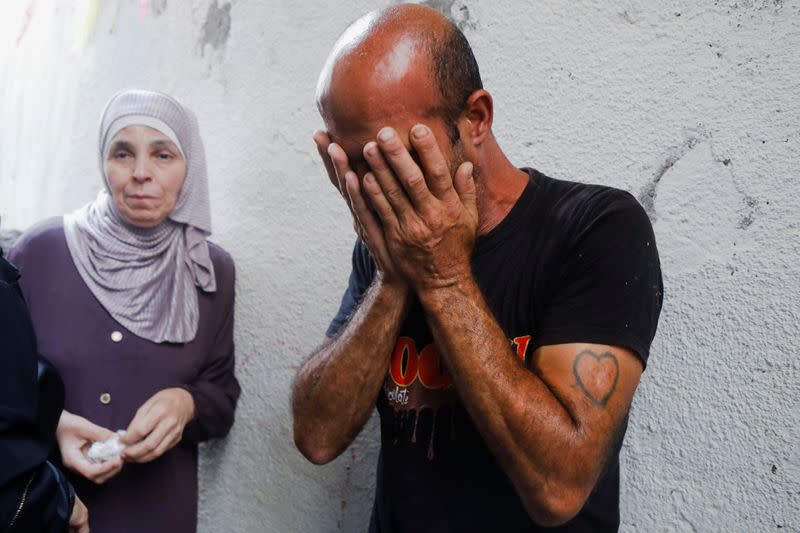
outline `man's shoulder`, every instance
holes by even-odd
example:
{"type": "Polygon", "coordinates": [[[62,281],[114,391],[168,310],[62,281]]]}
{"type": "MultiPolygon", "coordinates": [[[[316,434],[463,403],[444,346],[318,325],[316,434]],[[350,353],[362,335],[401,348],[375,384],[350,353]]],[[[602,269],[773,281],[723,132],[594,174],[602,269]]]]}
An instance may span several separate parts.
{"type": "Polygon", "coordinates": [[[588,225],[594,225],[607,219],[636,220],[649,225],[649,218],[641,205],[635,197],[627,191],[606,185],[552,178],[534,171],[533,178],[544,198],[545,208],[552,222],[562,227],[584,227],[588,225]]]}
{"type": "Polygon", "coordinates": [[[546,193],[548,201],[553,205],[560,208],[591,209],[600,209],[611,207],[634,209],[641,209],[641,206],[634,196],[624,190],[602,184],[553,178],[536,171],[532,171],[532,179],[539,189],[546,193]]]}

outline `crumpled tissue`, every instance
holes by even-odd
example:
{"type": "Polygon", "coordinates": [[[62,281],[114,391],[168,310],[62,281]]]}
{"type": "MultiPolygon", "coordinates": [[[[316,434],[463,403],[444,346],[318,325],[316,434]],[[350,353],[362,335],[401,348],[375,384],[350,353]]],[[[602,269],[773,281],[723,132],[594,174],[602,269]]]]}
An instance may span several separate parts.
{"type": "Polygon", "coordinates": [[[88,459],[94,463],[101,463],[118,458],[126,446],[119,441],[119,438],[125,434],[125,430],[119,430],[113,437],[101,442],[97,441],[92,444],[87,453],[88,459]]]}

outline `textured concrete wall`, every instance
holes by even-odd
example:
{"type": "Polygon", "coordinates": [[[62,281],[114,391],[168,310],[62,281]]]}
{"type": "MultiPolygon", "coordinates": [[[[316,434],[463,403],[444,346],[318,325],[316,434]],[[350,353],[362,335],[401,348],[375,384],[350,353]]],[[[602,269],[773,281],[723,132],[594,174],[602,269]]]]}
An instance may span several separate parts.
{"type": "MultiPolygon", "coordinates": [[[[635,1],[598,2],[445,0],[428,2],[454,18],[470,38],[496,105],[495,133],[513,160],[558,177],[610,184],[634,192],[652,215],[663,265],[666,295],[659,333],[635,403],[623,455],[622,517],[624,531],[800,531],[800,366],[797,343],[800,314],[800,4],[797,0],[635,1]]],[[[154,87],[173,93],[197,111],[208,152],[216,240],[231,252],[239,267],[236,333],[239,374],[244,390],[235,428],[229,439],[206,446],[202,454],[201,531],[361,531],[369,514],[376,449],[374,422],[351,449],[330,466],[314,468],[301,458],[292,445],[288,404],[289,383],[302,358],[321,338],[345,285],[352,237],[347,212],[325,180],[309,135],[320,123],[313,104],[314,82],[329,47],[350,20],[383,2],[165,0],[137,1],[34,2],[11,0],[0,17],[0,213],[4,226],[22,229],[40,218],[76,208],[92,198],[100,182],[94,154],[98,113],[109,96],[124,86],[154,87]],[[100,7],[92,25],[92,6],[100,7]]]]}

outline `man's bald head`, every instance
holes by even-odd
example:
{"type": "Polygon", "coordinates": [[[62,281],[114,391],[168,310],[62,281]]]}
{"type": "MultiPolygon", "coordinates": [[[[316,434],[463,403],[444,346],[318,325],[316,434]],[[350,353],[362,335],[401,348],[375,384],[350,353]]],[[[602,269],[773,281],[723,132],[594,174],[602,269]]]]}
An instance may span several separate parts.
{"type": "Polygon", "coordinates": [[[338,117],[351,120],[367,118],[372,119],[386,110],[387,100],[399,107],[420,105],[426,94],[430,96],[426,115],[439,115],[451,129],[449,135],[452,143],[459,139],[455,124],[471,94],[482,87],[478,66],[467,40],[453,23],[433,9],[415,4],[402,4],[367,14],[352,24],[337,41],[321,73],[317,88],[318,106],[327,124],[334,107],[338,117]],[[353,101],[348,104],[350,112],[359,116],[341,116],[342,104],[340,97],[346,93],[353,101]]]}

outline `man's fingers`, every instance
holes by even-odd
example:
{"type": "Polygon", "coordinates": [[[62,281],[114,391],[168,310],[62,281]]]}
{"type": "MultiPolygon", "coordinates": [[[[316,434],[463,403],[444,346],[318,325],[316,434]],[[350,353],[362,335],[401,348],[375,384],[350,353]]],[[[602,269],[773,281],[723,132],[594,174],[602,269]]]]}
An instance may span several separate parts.
{"type": "Polygon", "coordinates": [[[390,127],[384,127],[378,132],[377,143],[386,161],[414,204],[419,208],[424,206],[431,200],[431,193],[424,172],[413,158],[394,129],[390,127]]]}
{"type": "MultiPolygon", "coordinates": [[[[375,179],[383,192],[383,195],[399,218],[406,216],[414,210],[409,197],[413,198],[413,193],[407,193],[408,185],[402,182],[386,160],[378,144],[374,142],[368,142],[363,149],[364,156],[372,170],[371,174],[375,179]]],[[[416,189],[420,181],[425,182],[420,171],[419,179],[413,180],[416,189]]],[[[410,158],[406,150],[406,155],[410,158]]]]}
{"type": "Polygon", "coordinates": [[[372,205],[375,211],[382,222],[382,228],[389,227],[397,224],[397,216],[391,203],[382,187],[378,182],[376,176],[371,172],[367,172],[364,177],[364,183],[363,187],[365,195],[369,200],[369,204],[372,205]]]}
{"type": "Polygon", "coordinates": [[[476,188],[473,173],[474,168],[472,162],[464,162],[457,169],[453,183],[455,189],[463,205],[472,213],[477,216],[476,193],[476,188]]]}
{"type": "Polygon", "coordinates": [[[448,163],[443,154],[431,130],[423,124],[417,124],[410,130],[410,141],[419,157],[429,190],[435,196],[441,200],[452,188],[453,184],[448,163]]]}
{"type": "Polygon", "coordinates": [[[336,184],[335,184],[340,192],[345,198],[347,200],[344,177],[351,170],[347,156],[347,155],[341,147],[335,143],[330,142],[328,146],[327,152],[334,168],[334,172],[337,179],[336,184]]]}
{"type": "Polygon", "coordinates": [[[319,155],[323,162],[330,181],[339,190],[339,185],[334,166],[328,153],[328,147],[330,143],[330,139],[327,133],[321,130],[318,130],[312,135],[319,155]]]}
{"type": "MultiPolygon", "coordinates": [[[[356,223],[359,227],[359,236],[366,244],[373,257],[380,265],[385,266],[391,263],[390,255],[386,243],[383,227],[377,215],[367,203],[366,192],[364,188],[360,186],[358,176],[352,172],[347,176],[347,189],[351,199],[354,214],[356,218],[356,223]]],[[[391,211],[387,211],[387,216],[395,216],[391,211]]],[[[385,209],[391,209],[388,204],[384,204],[385,209]]],[[[369,179],[374,181],[374,176],[369,179]]]]}
{"type": "MultiPolygon", "coordinates": [[[[376,248],[373,253],[381,253],[385,247],[383,229],[380,221],[369,205],[365,195],[368,193],[360,186],[359,179],[355,173],[352,172],[347,175],[347,181],[346,185],[356,222],[360,228],[359,235],[366,243],[371,248],[376,248]]],[[[387,216],[393,216],[393,213],[387,213],[387,216]]]]}
{"type": "Polygon", "coordinates": [[[354,217],[355,225],[359,226],[359,232],[366,231],[368,227],[375,225],[379,225],[379,222],[367,204],[364,196],[364,192],[361,187],[357,175],[353,172],[349,172],[345,177],[346,191],[349,197],[354,217]]]}

